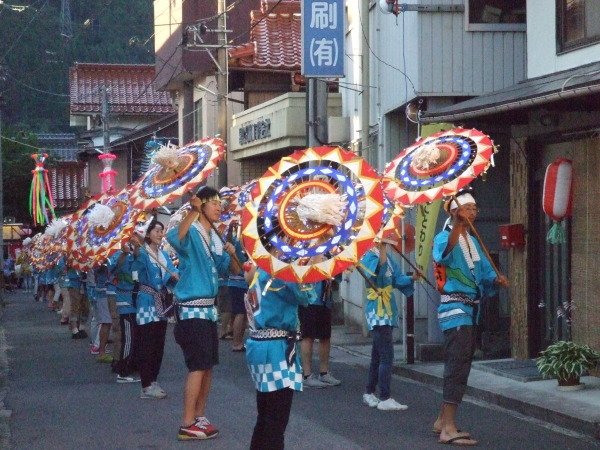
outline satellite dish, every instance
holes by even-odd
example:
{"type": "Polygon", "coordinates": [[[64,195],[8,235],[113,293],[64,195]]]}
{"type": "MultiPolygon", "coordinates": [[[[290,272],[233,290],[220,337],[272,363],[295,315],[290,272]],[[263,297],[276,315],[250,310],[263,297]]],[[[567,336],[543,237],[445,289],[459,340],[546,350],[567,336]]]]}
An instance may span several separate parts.
{"type": "Polygon", "coordinates": [[[389,0],[379,0],[379,7],[381,11],[385,14],[389,14],[393,12],[394,4],[394,0],[390,2],[387,1],[389,0]]]}

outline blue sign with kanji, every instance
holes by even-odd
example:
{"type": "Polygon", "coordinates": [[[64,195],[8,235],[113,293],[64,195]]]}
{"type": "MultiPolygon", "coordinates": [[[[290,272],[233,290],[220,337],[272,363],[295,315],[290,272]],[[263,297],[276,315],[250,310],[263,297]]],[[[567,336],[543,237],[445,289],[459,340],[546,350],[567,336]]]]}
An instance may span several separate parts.
{"type": "Polygon", "coordinates": [[[302,0],[302,75],[306,77],[330,77],[335,78],[344,77],[344,40],[345,36],[343,0],[302,0]]]}

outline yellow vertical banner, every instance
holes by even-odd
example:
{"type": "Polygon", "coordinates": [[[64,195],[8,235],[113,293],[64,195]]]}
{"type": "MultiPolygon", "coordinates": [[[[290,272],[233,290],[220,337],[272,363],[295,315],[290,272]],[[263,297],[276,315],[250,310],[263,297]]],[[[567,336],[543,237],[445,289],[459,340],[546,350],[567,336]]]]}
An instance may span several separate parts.
{"type": "MultiPolygon", "coordinates": [[[[432,253],[432,245],[442,200],[441,199],[428,203],[417,205],[416,223],[415,230],[415,261],[417,268],[425,273],[427,273],[432,253]]],[[[437,124],[426,125],[421,128],[421,137],[425,138],[441,131],[452,129],[454,125],[446,123],[435,123],[437,124]]]]}

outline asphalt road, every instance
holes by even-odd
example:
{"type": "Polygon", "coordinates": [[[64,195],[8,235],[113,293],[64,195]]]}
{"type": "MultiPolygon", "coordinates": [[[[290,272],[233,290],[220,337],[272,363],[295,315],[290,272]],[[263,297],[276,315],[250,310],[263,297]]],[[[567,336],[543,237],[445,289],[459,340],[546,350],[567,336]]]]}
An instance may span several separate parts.
{"type": "MultiPolygon", "coordinates": [[[[172,324],[168,330],[166,350],[159,381],[169,395],[163,400],[139,399],[140,384],[118,384],[108,365],[96,363],[90,352],[87,340],[72,340],[65,326],[59,326],[57,315],[24,294],[6,294],[7,304],[2,321],[8,343],[9,379],[5,406],[12,411],[10,424],[12,449],[178,449],[196,447],[219,449],[248,449],[255,418],[255,394],[243,353],[231,353],[229,341],[221,341],[220,363],[215,370],[206,415],[220,431],[218,438],[205,442],[177,442],[176,437],[181,415],[183,381],[186,373],[182,355],[172,336],[172,324]]],[[[410,408],[402,412],[383,412],[366,407],[361,400],[367,373],[368,359],[351,355],[340,349],[333,349],[331,368],[335,376],[343,380],[342,386],[296,393],[286,436],[286,449],[421,449],[442,448],[430,430],[441,400],[439,389],[393,376],[392,387],[393,397],[410,408]]],[[[459,423],[480,441],[479,449],[588,449],[596,444],[590,439],[523,418],[501,409],[467,399],[459,410],[459,423]]]]}

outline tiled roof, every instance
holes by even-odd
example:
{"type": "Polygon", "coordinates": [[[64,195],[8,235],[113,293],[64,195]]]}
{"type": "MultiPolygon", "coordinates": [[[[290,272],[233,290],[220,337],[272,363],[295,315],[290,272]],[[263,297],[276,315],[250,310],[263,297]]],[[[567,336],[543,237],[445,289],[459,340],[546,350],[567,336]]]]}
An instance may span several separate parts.
{"type": "Polygon", "coordinates": [[[62,161],[71,161],[69,162],[77,161],[77,155],[80,150],[77,144],[77,136],[73,133],[41,133],[36,134],[38,141],[38,146],[42,149],[46,151],[51,155],[62,161]]]}
{"type": "Polygon", "coordinates": [[[155,90],[152,82],[155,75],[155,65],[104,64],[76,63],[74,67],[70,68],[70,113],[101,113],[101,88],[106,86],[110,89],[108,99],[111,112],[122,114],[157,114],[172,113],[174,110],[172,106],[168,92],[160,92],[155,90]]]}
{"type": "Polygon", "coordinates": [[[300,2],[295,0],[281,3],[269,14],[264,16],[271,9],[268,2],[264,2],[262,10],[251,11],[251,25],[252,29],[249,43],[232,48],[229,52],[231,68],[240,67],[247,68],[299,70],[301,66],[301,23],[300,2]]]}

